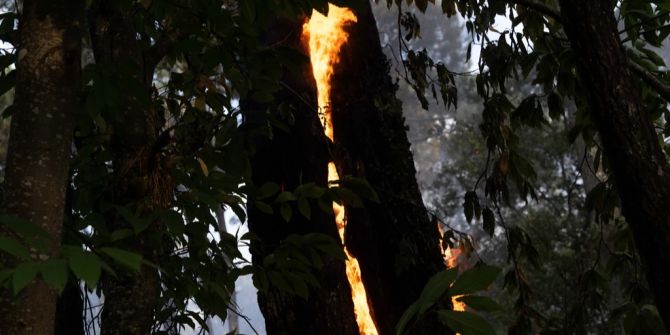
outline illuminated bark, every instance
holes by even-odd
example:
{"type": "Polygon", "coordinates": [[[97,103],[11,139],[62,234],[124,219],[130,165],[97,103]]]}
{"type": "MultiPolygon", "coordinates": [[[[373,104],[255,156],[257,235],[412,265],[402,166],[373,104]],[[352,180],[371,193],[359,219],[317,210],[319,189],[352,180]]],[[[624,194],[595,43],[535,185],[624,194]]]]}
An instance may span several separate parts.
{"type": "MultiPolygon", "coordinates": [[[[277,183],[283,190],[292,191],[299,185],[312,182],[324,188],[327,184],[328,143],[318,119],[315,86],[309,64],[305,62],[298,71],[286,71],[282,81],[288,87],[275,94],[277,104],[269,108],[273,117],[289,126],[289,130],[272,127],[272,136],[255,142],[256,152],[252,162],[252,173],[254,184],[261,186],[267,182],[277,183]]],[[[267,334],[358,334],[349,287],[343,261],[332,261],[323,267],[317,278],[321,287],[310,290],[307,300],[271,288],[266,292],[259,292],[259,304],[266,321],[267,334]]],[[[333,216],[316,207],[312,208],[309,221],[296,212],[288,223],[283,220],[276,209],[272,216],[259,211],[250,199],[248,213],[250,230],[259,237],[260,241],[252,245],[253,262],[261,265],[263,259],[275,249],[284,238],[291,234],[322,233],[339,239],[333,216]]],[[[301,24],[281,20],[273,24],[265,38],[267,45],[275,45],[276,41],[305,53],[300,46],[301,24]]],[[[265,113],[269,106],[246,101],[243,105],[247,126],[267,129],[268,121],[265,113]]]]}
{"type": "MultiPolygon", "coordinates": [[[[430,221],[423,203],[415,177],[415,170],[408,140],[400,103],[395,96],[396,88],[388,74],[389,66],[382,52],[375,21],[367,0],[356,14],[358,21],[350,26],[348,43],[343,47],[332,81],[331,103],[336,162],[340,175],[351,175],[365,178],[379,195],[380,203],[366,202],[364,208],[347,208],[348,218],[345,243],[354,257],[358,258],[374,319],[380,334],[393,334],[395,325],[407,307],[416,300],[429,278],[444,268],[438,243],[438,229],[430,221]]],[[[435,334],[443,331],[435,319],[427,318],[416,327],[416,333],[435,334]]]]}
{"type": "MultiPolygon", "coordinates": [[[[5,191],[2,211],[40,227],[51,236],[60,236],[63,224],[66,187],[75,114],[79,107],[81,47],[84,1],[26,1],[22,2],[17,70],[14,102],[16,107],[12,117],[5,178],[3,187],[5,191]]],[[[56,292],[40,280],[35,280],[16,297],[5,287],[0,287],[0,334],[53,334],[56,308],[56,292]]],[[[60,251],[60,239],[56,238],[50,241],[49,249],[45,255],[33,255],[33,259],[57,257],[60,251]]],[[[15,258],[1,251],[0,256],[0,269],[12,269],[17,263],[15,258]]],[[[0,226],[0,236],[12,238],[17,237],[0,226]]]]}

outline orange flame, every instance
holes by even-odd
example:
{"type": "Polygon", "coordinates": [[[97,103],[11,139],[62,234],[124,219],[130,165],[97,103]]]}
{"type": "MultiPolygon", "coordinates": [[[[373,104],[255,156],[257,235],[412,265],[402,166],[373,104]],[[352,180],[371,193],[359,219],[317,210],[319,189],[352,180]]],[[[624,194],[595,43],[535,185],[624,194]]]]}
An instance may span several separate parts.
{"type": "MultiPolygon", "coordinates": [[[[447,248],[443,253],[443,256],[449,269],[458,265],[458,258],[461,252],[460,249],[447,248]]],[[[453,310],[456,311],[465,311],[465,303],[456,300],[463,295],[458,296],[453,296],[451,300],[452,300],[453,310]]]]}
{"type": "MultiPolygon", "coordinates": [[[[334,142],[330,103],[330,82],[334,71],[332,67],[339,62],[339,53],[342,46],[347,40],[348,35],[344,29],[346,25],[357,21],[355,14],[350,10],[329,4],[328,16],[324,16],[318,12],[314,11],[310,19],[303,26],[303,39],[309,47],[312,67],[317,87],[318,95],[319,116],[326,135],[330,140],[334,142]]],[[[346,264],[346,274],[351,287],[354,310],[360,334],[365,335],[374,335],[378,334],[376,327],[372,318],[368,304],[366,291],[362,281],[360,267],[356,258],[350,255],[345,245],[344,251],[347,257],[346,264]]],[[[347,224],[345,210],[343,206],[334,202],[333,209],[338,230],[341,239],[344,244],[344,232],[347,224]]],[[[332,161],[328,163],[328,181],[337,181],[339,177],[336,166],[332,161]]]]}
{"type": "MultiPolygon", "coordinates": [[[[448,268],[452,268],[458,266],[458,260],[462,250],[447,247],[445,251],[442,241],[444,233],[441,224],[438,223],[438,229],[440,233],[439,239],[439,243],[444,263],[448,268]]],[[[452,299],[453,311],[465,311],[465,303],[456,300],[463,295],[458,296],[453,296],[452,299]]]]}

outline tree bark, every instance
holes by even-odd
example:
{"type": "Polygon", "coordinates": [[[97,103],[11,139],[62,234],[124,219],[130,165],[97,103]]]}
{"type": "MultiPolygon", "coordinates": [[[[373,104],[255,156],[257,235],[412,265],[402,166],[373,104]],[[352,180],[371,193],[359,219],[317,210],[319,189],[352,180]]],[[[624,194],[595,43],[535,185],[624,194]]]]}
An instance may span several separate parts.
{"type": "Polygon", "coordinates": [[[63,291],[57,301],[56,318],[54,333],[56,335],[85,335],[85,321],[83,316],[84,310],[83,300],[81,295],[82,293],[79,284],[79,280],[69,279],[63,291]]]}
{"type": "Polygon", "coordinates": [[[666,269],[670,268],[670,175],[670,167],[663,152],[649,115],[642,108],[639,93],[632,80],[631,71],[618,35],[611,0],[582,1],[578,0],[560,0],[565,31],[577,56],[582,83],[589,94],[589,104],[591,112],[598,125],[600,137],[613,172],[616,187],[621,198],[623,213],[633,232],[639,253],[646,266],[647,279],[653,291],[659,312],[666,326],[670,328],[670,274],[666,269]]]}
{"type": "MultiPolygon", "coordinates": [[[[254,184],[260,186],[267,182],[278,183],[283,190],[292,191],[299,185],[312,182],[321,187],[327,187],[328,143],[318,119],[315,84],[309,63],[305,62],[297,73],[286,71],[282,82],[288,87],[275,94],[275,100],[287,107],[290,114],[282,114],[277,105],[270,107],[271,113],[290,126],[288,131],[273,127],[271,137],[256,142],[256,152],[252,162],[252,173],[254,184]]],[[[309,296],[307,300],[291,295],[272,287],[266,292],[259,292],[258,301],[266,322],[267,334],[357,334],[350,289],[345,272],[344,262],[334,260],[326,264],[317,275],[320,287],[309,290],[309,296]]],[[[252,245],[253,262],[262,266],[263,259],[268,255],[290,234],[322,233],[339,240],[334,217],[313,205],[310,219],[303,218],[295,209],[291,221],[287,223],[281,217],[277,209],[273,215],[264,214],[255,207],[254,202],[249,200],[249,229],[260,238],[260,242],[252,245]]],[[[300,44],[301,24],[281,19],[268,29],[267,44],[273,46],[275,41],[305,53],[300,44]]],[[[243,106],[248,126],[267,127],[267,118],[262,115],[269,107],[246,101],[243,106]]]]}
{"type": "MultiPolygon", "coordinates": [[[[120,206],[132,206],[142,215],[169,208],[173,198],[174,184],[164,158],[154,147],[161,126],[155,109],[151,106],[145,106],[128,94],[120,104],[125,107],[113,121],[115,131],[112,136],[113,170],[113,203],[120,206]]],[[[137,81],[150,95],[155,65],[146,55],[133,29],[133,12],[129,5],[112,1],[98,1],[93,4],[91,10],[91,36],[96,64],[113,69],[117,80],[125,76],[137,81]]],[[[160,282],[157,270],[144,265],[135,274],[119,268],[117,277],[103,276],[101,283],[105,297],[101,328],[102,334],[137,335],[149,334],[154,324],[154,316],[160,294],[160,282]]],[[[145,260],[158,264],[158,246],[147,237],[158,233],[158,223],[154,222],[143,232],[120,247],[142,255],[145,260]]],[[[108,219],[111,229],[132,228],[130,224],[112,214],[108,219]]]]}
{"type": "MultiPolygon", "coordinates": [[[[51,236],[60,236],[63,220],[66,188],[75,112],[79,109],[82,27],[84,6],[83,1],[42,1],[26,0],[23,4],[23,12],[20,21],[20,42],[18,54],[15,99],[16,110],[12,118],[6,168],[4,208],[8,214],[39,226],[51,236]]],[[[56,292],[41,281],[33,281],[15,300],[5,288],[0,289],[0,334],[53,334],[56,305],[56,292]]],[[[60,239],[55,239],[50,242],[47,258],[58,256],[60,249],[60,239]]],[[[16,265],[16,260],[3,253],[0,257],[3,268],[11,268],[16,265]]],[[[16,237],[5,231],[0,231],[3,236],[16,237]]]]}
{"type": "MultiPolygon", "coordinates": [[[[408,140],[400,101],[395,97],[396,87],[388,74],[389,68],[388,62],[382,52],[375,21],[368,0],[356,14],[358,21],[350,26],[348,41],[343,47],[332,81],[331,102],[336,162],[340,176],[351,175],[365,178],[378,194],[381,203],[366,202],[364,208],[347,208],[348,221],[345,243],[354,257],[358,258],[371,309],[380,334],[394,334],[394,328],[403,313],[417,298],[430,277],[444,268],[438,242],[439,233],[436,225],[431,223],[423,203],[415,177],[416,172],[408,140]]],[[[444,332],[444,328],[434,319],[428,318],[415,328],[416,333],[433,334],[444,332]]]]}

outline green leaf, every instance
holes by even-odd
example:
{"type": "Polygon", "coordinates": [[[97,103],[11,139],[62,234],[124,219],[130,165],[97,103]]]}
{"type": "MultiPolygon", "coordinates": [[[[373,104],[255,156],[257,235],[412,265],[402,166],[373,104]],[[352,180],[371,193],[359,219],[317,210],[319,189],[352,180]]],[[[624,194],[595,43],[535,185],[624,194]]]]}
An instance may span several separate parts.
{"type": "Polygon", "coordinates": [[[455,267],[450,269],[442,271],[431,277],[422,292],[417,302],[419,306],[418,314],[421,315],[431,307],[442,297],[458,275],[458,268],[455,267]]]}
{"type": "Polygon", "coordinates": [[[21,259],[27,259],[31,257],[27,249],[20,243],[16,240],[12,238],[8,238],[0,235],[0,250],[2,250],[21,259]]]}
{"type": "Polygon", "coordinates": [[[285,203],[284,203],[280,205],[280,214],[283,219],[287,222],[288,222],[291,220],[292,216],[292,211],[291,206],[285,203]]]}
{"type": "Polygon", "coordinates": [[[16,108],[14,104],[12,104],[4,108],[4,109],[0,115],[3,119],[8,118],[12,116],[16,108]]]}
{"type": "Polygon", "coordinates": [[[416,0],[415,3],[418,9],[424,14],[427,8],[428,1],[426,0],[416,0]]]}
{"type": "Polygon", "coordinates": [[[549,115],[553,120],[557,120],[563,115],[564,111],[564,106],[562,98],[554,91],[552,91],[547,98],[547,102],[549,111],[549,115]]]}
{"type": "Polygon", "coordinates": [[[6,75],[4,75],[0,76],[0,96],[4,95],[5,93],[13,88],[14,88],[16,80],[16,70],[12,70],[6,75]]]}
{"type": "Polygon", "coordinates": [[[455,281],[449,291],[452,296],[469,294],[480,291],[486,290],[493,282],[501,271],[498,267],[486,265],[482,265],[468,270],[461,274],[455,281]]]}
{"type": "Polygon", "coordinates": [[[111,247],[104,247],[99,249],[100,252],[108,256],[116,261],[121,264],[135,271],[139,271],[142,261],[142,256],[138,254],[120,249],[111,247]]]}
{"type": "Polygon", "coordinates": [[[49,260],[40,264],[40,272],[42,277],[45,282],[58,290],[58,292],[62,292],[67,282],[68,272],[68,268],[67,261],[63,259],[52,259],[54,260],[49,260]]]}
{"type": "Polygon", "coordinates": [[[290,272],[284,272],[285,277],[291,285],[295,294],[299,296],[304,299],[308,299],[309,290],[305,282],[301,277],[294,273],[290,272]]]}
{"type": "Polygon", "coordinates": [[[413,304],[409,306],[402,316],[398,323],[396,327],[396,334],[399,335],[405,334],[408,331],[404,328],[407,328],[408,323],[415,317],[418,311],[419,307],[418,303],[414,302],[413,304]]]}
{"type": "Polygon", "coordinates": [[[263,184],[260,189],[260,194],[259,198],[261,199],[269,197],[279,192],[280,188],[278,184],[269,182],[264,184],[263,184]]]}
{"type": "Polygon", "coordinates": [[[297,197],[299,195],[303,197],[315,199],[320,198],[325,192],[324,188],[318,186],[313,183],[306,183],[308,184],[303,184],[297,187],[294,193],[297,197]]]}
{"type": "Polygon", "coordinates": [[[487,312],[500,310],[503,308],[499,304],[489,297],[467,295],[469,296],[461,296],[455,300],[465,303],[469,307],[479,311],[483,311],[487,312]]]}
{"type": "Polygon", "coordinates": [[[207,177],[209,176],[209,170],[206,164],[201,158],[197,158],[199,165],[204,176],[207,177]]]}
{"type": "Polygon", "coordinates": [[[299,198],[297,202],[299,211],[303,216],[309,220],[311,217],[311,207],[307,198],[299,198]]]}
{"type": "Polygon", "coordinates": [[[48,243],[52,238],[47,231],[38,225],[32,223],[22,219],[6,215],[0,215],[0,224],[5,225],[15,232],[31,247],[36,249],[41,252],[46,252],[48,243]]]}
{"type": "Polygon", "coordinates": [[[492,238],[495,228],[495,217],[493,211],[488,207],[486,207],[483,212],[483,228],[492,238]]]}
{"type": "Polygon", "coordinates": [[[239,203],[237,204],[232,204],[229,206],[241,222],[245,222],[246,220],[246,214],[245,207],[243,204],[239,203]]]}
{"type": "Polygon", "coordinates": [[[329,6],[328,7],[328,2],[323,0],[313,0],[312,5],[316,11],[320,13],[324,16],[328,16],[329,6]]]}
{"type": "Polygon", "coordinates": [[[121,217],[129,223],[130,223],[134,230],[136,234],[138,234],[148,228],[150,224],[149,220],[138,217],[135,213],[131,212],[127,207],[120,206],[116,206],[118,212],[121,217]]]}
{"type": "Polygon", "coordinates": [[[70,267],[75,275],[80,279],[84,281],[89,288],[95,288],[98,282],[101,274],[101,262],[98,256],[88,251],[79,250],[70,254],[69,263],[70,267]]]}
{"type": "Polygon", "coordinates": [[[284,203],[290,201],[294,201],[297,199],[296,198],[291,192],[285,191],[284,191],[277,196],[276,202],[279,203],[284,203]]]}
{"type": "Polygon", "coordinates": [[[37,263],[32,261],[28,261],[19,264],[14,271],[12,279],[12,285],[14,294],[17,294],[31,282],[38,274],[39,268],[37,263]]]}
{"type": "Polygon", "coordinates": [[[185,229],[184,221],[183,217],[179,212],[172,210],[168,210],[162,214],[162,220],[166,225],[171,234],[179,236],[183,234],[185,229]]]}
{"type": "Polygon", "coordinates": [[[483,318],[473,313],[469,312],[445,310],[438,311],[438,316],[441,321],[449,327],[452,331],[460,333],[462,335],[496,335],[496,333],[492,326],[483,318]]]}
{"type": "Polygon", "coordinates": [[[114,231],[109,235],[110,241],[113,242],[125,239],[135,235],[135,232],[131,229],[126,228],[122,228],[114,231]]]}
{"type": "Polygon", "coordinates": [[[473,218],[475,214],[475,201],[478,203],[477,197],[475,192],[474,191],[470,191],[465,194],[463,206],[464,210],[464,214],[468,223],[471,223],[473,218]]]}
{"type": "Polygon", "coordinates": [[[360,208],[364,205],[361,199],[356,193],[345,187],[331,187],[328,191],[335,201],[341,204],[343,203],[351,206],[355,208],[360,208]]]}
{"type": "Polygon", "coordinates": [[[378,204],[380,201],[376,192],[368,182],[364,179],[354,177],[350,176],[345,176],[339,180],[339,185],[343,186],[362,198],[369,200],[378,204]]]}
{"type": "MultiPolygon", "coordinates": [[[[452,0],[442,0],[441,2],[442,12],[448,16],[449,17],[456,14],[456,10],[454,1],[452,0]]],[[[470,56],[471,44],[469,44],[468,49],[466,60],[470,60],[470,56]]]]}
{"type": "Polygon", "coordinates": [[[256,201],[255,203],[254,201],[254,205],[257,209],[266,214],[272,214],[273,212],[273,208],[264,202],[260,201],[256,201]]]}
{"type": "Polygon", "coordinates": [[[13,273],[13,269],[4,269],[0,271],[0,286],[4,286],[5,285],[5,281],[9,279],[12,275],[13,273]]]}

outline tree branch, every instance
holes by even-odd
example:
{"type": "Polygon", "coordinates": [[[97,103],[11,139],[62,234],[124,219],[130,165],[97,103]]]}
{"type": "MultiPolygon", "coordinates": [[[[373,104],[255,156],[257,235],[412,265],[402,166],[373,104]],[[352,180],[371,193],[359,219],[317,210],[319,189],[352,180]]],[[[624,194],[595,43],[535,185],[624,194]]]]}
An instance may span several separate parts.
{"type": "Polygon", "coordinates": [[[154,45],[150,47],[145,54],[145,58],[149,66],[147,67],[153,69],[172,49],[174,45],[179,39],[184,37],[179,30],[175,29],[171,29],[168,27],[162,34],[158,39],[154,45]]]}
{"type": "Polygon", "coordinates": [[[537,12],[555,20],[561,22],[562,20],[561,15],[559,11],[543,3],[539,3],[532,0],[510,0],[507,2],[511,5],[519,5],[525,7],[529,9],[537,12]]]}
{"type": "Polygon", "coordinates": [[[670,103],[670,86],[667,85],[649,71],[644,68],[640,65],[631,60],[629,63],[631,71],[634,73],[646,83],[650,86],[664,99],[670,103]]]}

